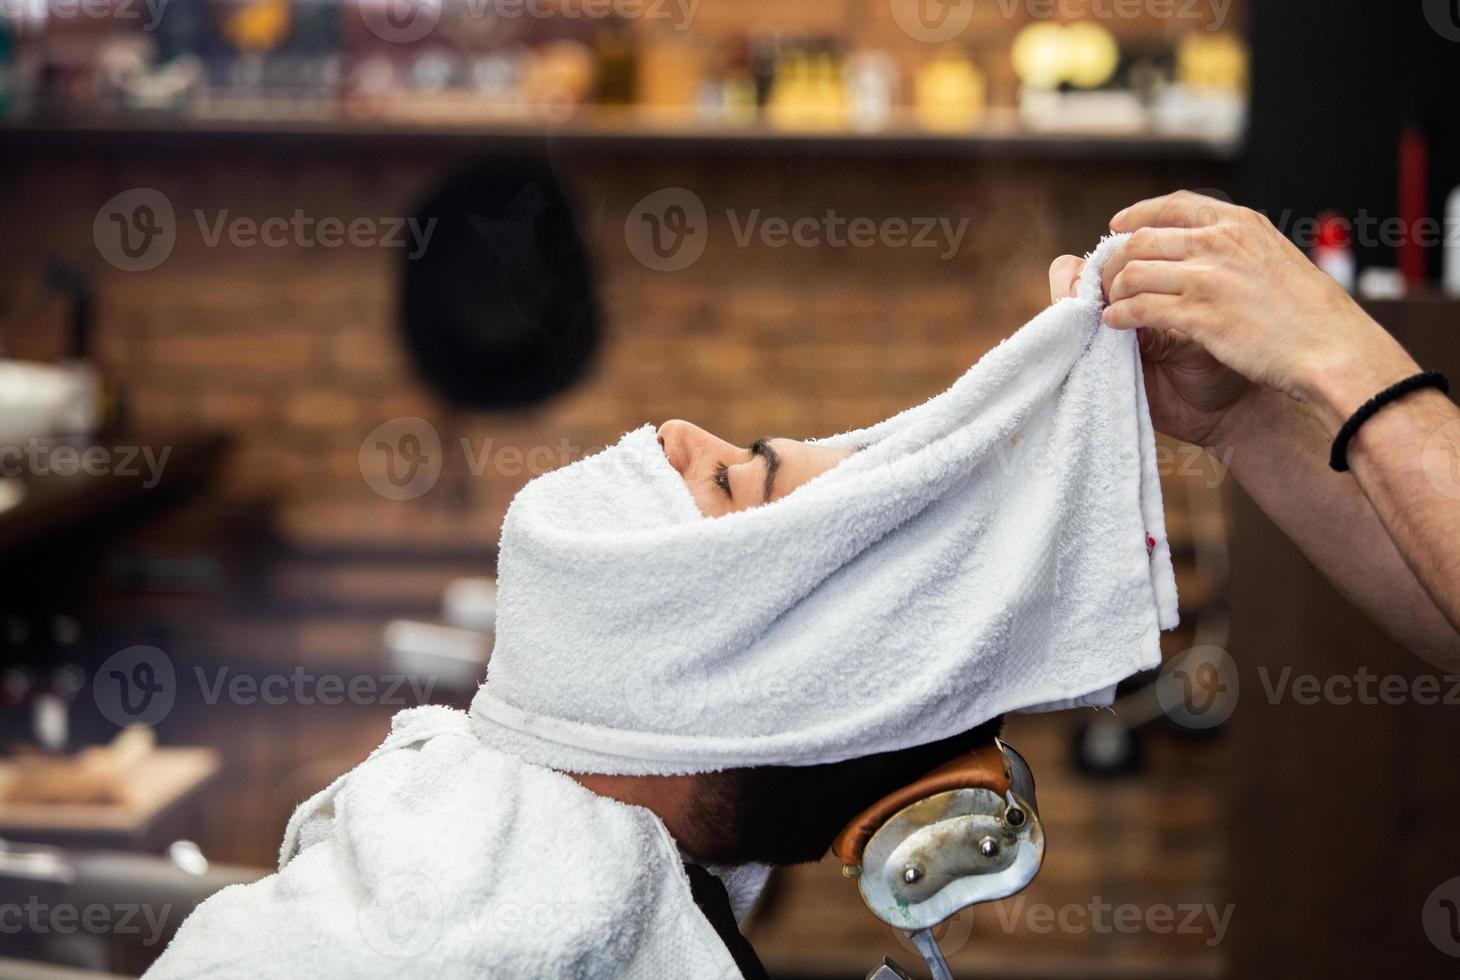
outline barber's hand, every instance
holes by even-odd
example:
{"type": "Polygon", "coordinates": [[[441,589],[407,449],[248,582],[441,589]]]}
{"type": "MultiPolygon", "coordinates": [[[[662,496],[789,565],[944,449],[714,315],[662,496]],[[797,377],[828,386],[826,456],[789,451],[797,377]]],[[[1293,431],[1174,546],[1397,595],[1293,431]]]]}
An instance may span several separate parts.
{"type": "MultiPolygon", "coordinates": [[[[1147,328],[1138,332],[1144,367],[1145,382],[1154,426],[1160,431],[1177,439],[1208,447],[1215,446],[1230,427],[1226,422],[1241,415],[1241,407],[1253,390],[1250,384],[1238,374],[1223,366],[1188,336],[1174,330],[1147,328]]],[[[1084,260],[1066,254],[1055,261],[1050,269],[1051,301],[1074,295],[1084,260]]]]}
{"type": "Polygon", "coordinates": [[[1365,313],[1332,278],[1320,271],[1260,213],[1185,191],[1135,204],[1112,219],[1113,231],[1135,233],[1102,270],[1108,305],[1103,318],[1111,327],[1160,332],[1142,343],[1147,362],[1156,364],[1159,384],[1152,389],[1153,416],[1159,397],[1169,434],[1208,445],[1218,437],[1227,413],[1243,396],[1243,384],[1211,363],[1213,358],[1244,379],[1305,401],[1333,431],[1371,395],[1419,369],[1398,343],[1365,313]]]}

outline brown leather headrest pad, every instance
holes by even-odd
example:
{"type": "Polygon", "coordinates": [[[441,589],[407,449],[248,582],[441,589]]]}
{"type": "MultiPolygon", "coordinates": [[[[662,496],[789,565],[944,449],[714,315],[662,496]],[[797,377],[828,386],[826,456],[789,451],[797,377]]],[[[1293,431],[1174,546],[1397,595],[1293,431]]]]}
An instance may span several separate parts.
{"type": "Polygon", "coordinates": [[[886,821],[906,806],[941,792],[972,788],[990,789],[1002,796],[1011,787],[1003,753],[996,741],[991,742],[953,760],[883,798],[854,818],[833,842],[831,850],[845,865],[859,865],[867,843],[886,821]]]}

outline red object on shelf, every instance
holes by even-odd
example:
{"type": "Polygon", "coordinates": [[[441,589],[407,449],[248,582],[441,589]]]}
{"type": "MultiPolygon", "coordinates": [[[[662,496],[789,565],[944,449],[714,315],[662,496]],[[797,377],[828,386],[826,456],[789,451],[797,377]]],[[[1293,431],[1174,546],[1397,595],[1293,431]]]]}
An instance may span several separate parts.
{"type": "Polygon", "coordinates": [[[1327,211],[1318,216],[1318,226],[1315,245],[1321,248],[1348,248],[1351,242],[1351,233],[1348,221],[1337,211],[1327,211]]]}
{"type": "Polygon", "coordinates": [[[1423,289],[1427,279],[1426,253],[1419,240],[1420,223],[1428,217],[1427,197],[1429,152],[1425,136],[1418,123],[1410,122],[1402,131],[1399,148],[1399,216],[1403,224],[1403,236],[1399,248],[1398,263],[1400,271],[1411,290],[1423,289]]]}
{"type": "Polygon", "coordinates": [[[1331,276],[1347,291],[1352,293],[1356,286],[1356,259],[1352,245],[1352,228],[1348,218],[1336,211],[1327,211],[1319,215],[1314,245],[1311,251],[1311,258],[1316,265],[1331,276]]]}

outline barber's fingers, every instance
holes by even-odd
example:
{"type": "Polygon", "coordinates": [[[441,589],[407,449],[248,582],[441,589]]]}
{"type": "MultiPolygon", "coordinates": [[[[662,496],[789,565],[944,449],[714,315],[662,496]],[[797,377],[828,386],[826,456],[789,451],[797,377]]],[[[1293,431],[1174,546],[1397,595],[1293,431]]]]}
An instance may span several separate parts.
{"type": "Polygon", "coordinates": [[[1216,224],[1235,205],[1185,190],[1142,201],[1120,212],[1111,220],[1110,227],[1115,232],[1130,232],[1143,227],[1162,227],[1195,228],[1216,224]]]}
{"type": "MultiPolygon", "coordinates": [[[[1157,261],[1176,262],[1203,254],[1207,248],[1204,232],[1179,228],[1145,228],[1136,232],[1111,255],[1102,271],[1102,284],[1106,296],[1111,297],[1112,285],[1128,264],[1138,261],[1157,261]]],[[[1162,292],[1171,290],[1156,290],[1162,292]]]]}
{"type": "Polygon", "coordinates": [[[1188,301],[1182,296],[1146,292],[1110,304],[1103,312],[1101,317],[1108,326],[1120,329],[1181,327],[1188,301]]]}
{"type": "Polygon", "coordinates": [[[1086,262],[1075,255],[1062,255],[1053,262],[1049,270],[1049,282],[1052,302],[1075,295],[1079,276],[1086,262]]]}
{"type": "Polygon", "coordinates": [[[1196,344],[1189,336],[1178,330],[1148,327],[1139,329],[1137,333],[1142,359],[1149,363],[1159,363],[1171,360],[1189,351],[1196,344]]]}
{"type": "Polygon", "coordinates": [[[1179,295],[1185,292],[1191,273],[1186,267],[1179,263],[1167,261],[1136,260],[1126,263],[1106,290],[1108,303],[1115,303],[1145,293],[1179,295]]]}

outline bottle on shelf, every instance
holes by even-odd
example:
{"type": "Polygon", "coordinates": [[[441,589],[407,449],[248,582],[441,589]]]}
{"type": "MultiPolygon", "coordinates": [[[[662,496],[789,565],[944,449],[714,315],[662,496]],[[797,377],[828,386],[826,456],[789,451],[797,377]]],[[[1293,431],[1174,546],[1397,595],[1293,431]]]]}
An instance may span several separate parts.
{"type": "Polygon", "coordinates": [[[1349,293],[1354,293],[1356,286],[1356,261],[1352,243],[1349,222],[1337,211],[1326,211],[1318,217],[1316,239],[1310,255],[1314,264],[1333,278],[1349,293]]]}
{"type": "Polygon", "coordinates": [[[931,130],[946,132],[960,132],[975,129],[985,113],[986,85],[984,75],[962,50],[956,47],[944,47],[934,57],[919,68],[915,80],[915,109],[919,124],[931,130]]]}

